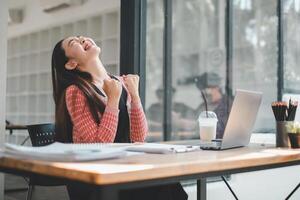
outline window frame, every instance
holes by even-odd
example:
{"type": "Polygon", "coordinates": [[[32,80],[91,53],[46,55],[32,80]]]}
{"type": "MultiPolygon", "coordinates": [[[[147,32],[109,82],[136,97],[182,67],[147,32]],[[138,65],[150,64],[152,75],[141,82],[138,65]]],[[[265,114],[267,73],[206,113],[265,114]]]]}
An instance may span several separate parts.
{"type": "MultiPolygon", "coordinates": [[[[120,43],[120,74],[135,73],[139,74],[140,78],[140,93],[143,105],[145,105],[146,81],[146,68],[145,64],[146,56],[146,22],[147,0],[121,0],[121,15],[120,43]]],[[[163,54],[163,61],[164,95],[164,106],[163,129],[163,141],[171,140],[172,129],[171,104],[172,73],[172,0],[164,0],[164,21],[163,54]]],[[[225,27],[226,63],[226,79],[225,88],[227,94],[232,94],[232,78],[233,68],[232,64],[233,58],[233,0],[226,0],[225,27]]],[[[277,15],[278,19],[277,38],[278,51],[277,62],[277,99],[280,101],[284,92],[291,91],[284,88],[284,62],[283,25],[283,0],[277,0],[277,15]]]]}

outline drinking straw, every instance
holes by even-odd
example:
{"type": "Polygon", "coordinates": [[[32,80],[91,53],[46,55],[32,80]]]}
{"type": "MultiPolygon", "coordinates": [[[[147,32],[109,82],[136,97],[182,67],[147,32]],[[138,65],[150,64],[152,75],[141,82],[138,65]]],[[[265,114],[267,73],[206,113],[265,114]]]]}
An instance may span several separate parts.
{"type": "Polygon", "coordinates": [[[208,107],[206,98],[204,93],[203,90],[200,90],[202,97],[204,101],[205,106],[206,116],[208,119],[208,107]]]}

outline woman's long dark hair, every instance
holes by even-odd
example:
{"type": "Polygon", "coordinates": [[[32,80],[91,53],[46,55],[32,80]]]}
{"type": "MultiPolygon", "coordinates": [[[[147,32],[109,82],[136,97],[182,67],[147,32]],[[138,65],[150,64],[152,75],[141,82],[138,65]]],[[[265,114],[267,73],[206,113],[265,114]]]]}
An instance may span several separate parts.
{"type": "Polygon", "coordinates": [[[63,39],[55,45],[52,56],[52,76],[53,92],[53,96],[55,104],[55,114],[56,136],[57,141],[69,143],[73,141],[72,136],[73,125],[69,114],[66,105],[66,89],[71,85],[76,85],[84,94],[87,99],[88,104],[92,115],[95,122],[98,123],[100,122],[98,112],[103,113],[105,108],[105,106],[101,100],[92,83],[92,75],[86,72],[82,72],[76,69],[72,70],[67,70],[64,65],[69,61],[62,46],[63,39]]]}

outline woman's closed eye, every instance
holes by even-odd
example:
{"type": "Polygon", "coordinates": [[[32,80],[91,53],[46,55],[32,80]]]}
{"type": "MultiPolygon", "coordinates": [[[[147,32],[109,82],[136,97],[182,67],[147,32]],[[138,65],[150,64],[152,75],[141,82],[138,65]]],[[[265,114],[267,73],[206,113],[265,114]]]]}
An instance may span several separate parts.
{"type": "Polygon", "coordinates": [[[73,46],[77,44],[80,44],[79,41],[75,41],[75,40],[70,44],[73,46]]]}
{"type": "Polygon", "coordinates": [[[74,38],[72,39],[68,42],[68,43],[71,48],[74,44],[79,44],[79,40],[74,38]]]}

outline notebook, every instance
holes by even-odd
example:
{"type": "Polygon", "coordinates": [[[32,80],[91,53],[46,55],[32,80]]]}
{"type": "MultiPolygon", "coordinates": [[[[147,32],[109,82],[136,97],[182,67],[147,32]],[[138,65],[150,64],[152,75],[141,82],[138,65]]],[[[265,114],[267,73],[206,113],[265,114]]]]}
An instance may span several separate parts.
{"type": "Polygon", "coordinates": [[[22,158],[26,158],[42,160],[51,161],[63,162],[86,161],[109,159],[121,157],[126,156],[127,152],[123,149],[129,144],[105,144],[101,143],[85,144],[67,144],[56,142],[46,146],[36,147],[23,146],[12,144],[6,143],[5,146],[4,153],[11,155],[17,156],[21,156],[22,158]]]}

